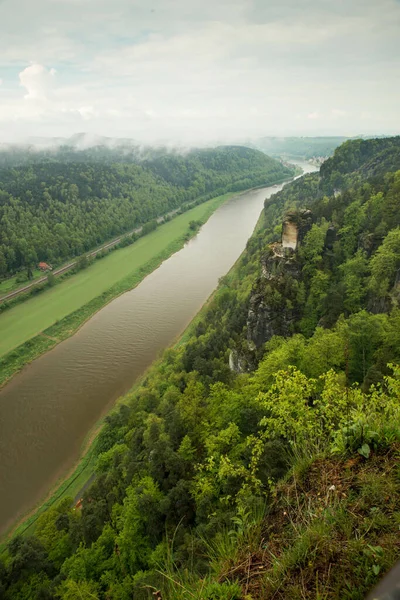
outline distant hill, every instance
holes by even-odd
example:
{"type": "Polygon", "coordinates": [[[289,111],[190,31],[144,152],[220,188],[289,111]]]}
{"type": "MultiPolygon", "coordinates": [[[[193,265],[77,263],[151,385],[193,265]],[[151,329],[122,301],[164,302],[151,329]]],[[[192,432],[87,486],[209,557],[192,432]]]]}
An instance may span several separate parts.
{"type": "MultiPolygon", "coordinates": [[[[366,140],[372,137],[361,135],[354,138],[349,138],[344,136],[298,137],[262,137],[252,143],[252,147],[258,148],[270,156],[302,159],[321,158],[325,158],[333,155],[334,151],[345,142],[357,140],[361,141],[366,140]]],[[[384,139],[387,136],[379,136],[371,139],[384,139]]]]}
{"type": "Polygon", "coordinates": [[[188,149],[182,149],[159,146],[144,145],[128,138],[113,138],[85,133],[77,133],[68,138],[57,137],[53,138],[39,137],[30,137],[26,143],[20,144],[0,144],[0,166],[18,166],[48,161],[83,162],[88,160],[100,162],[120,161],[127,162],[139,162],[145,159],[163,155],[169,153],[176,153],[181,154],[186,153],[188,149]]]}
{"type": "MultiPolygon", "coordinates": [[[[106,162],[115,158],[119,161],[130,162],[137,162],[169,154],[186,154],[195,148],[176,145],[151,144],[144,144],[130,138],[116,138],[81,132],[65,138],[61,137],[48,138],[44,137],[29,137],[26,144],[0,144],[0,166],[10,166],[28,164],[45,160],[84,161],[88,159],[106,162]]],[[[333,155],[335,149],[350,138],[342,136],[310,137],[279,137],[268,136],[247,142],[244,146],[260,150],[269,156],[297,159],[325,158],[333,155]]],[[[365,136],[359,136],[360,141],[368,138],[365,136]]]]}
{"type": "Polygon", "coordinates": [[[332,155],[335,149],[349,138],[341,136],[335,137],[264,137],[254,142],[254,147],[259,149],[272,156],[285,156],[289,158],[299,158],[310,159],[314,157],[326,157],[332,155]]]}
{"type": "MultiPolygon", "coordinates": [[[[83,150],[77,150],[62,146],[56,150],[44,150],[18,149],[16,154],[12,151],[4,151],[0,157],[7,166],[0,167],[0,277],[9,275],[21,269],[29,269],[40,261],[49,262],[53,265],[80,254],[113,237],[131,230],[159,216],[183,207],[187,202],[200,202],[225,193],[278,182],[293,175],[294,171],[257,150],[236,146],[227,146],[211,149],[191,150],[185,154],[150,149],[144,154],[117,149],[96,146],[83,150]]],[[[83,138],[74,136],[73,143],[80,144],[83,138]]]]}
{"type": "Polygon", "coordinates": [[[345,180],[346,175],[352,172],[365,179],[378,177],[389,171],[395,171],[399,168],[400,160],[400,136],[393,137],[363,140],[363,139],[348,141],[335,150],[333,157],[323,164],[320,171],[324,187],[330,189],[341,186],[345,180]]]}

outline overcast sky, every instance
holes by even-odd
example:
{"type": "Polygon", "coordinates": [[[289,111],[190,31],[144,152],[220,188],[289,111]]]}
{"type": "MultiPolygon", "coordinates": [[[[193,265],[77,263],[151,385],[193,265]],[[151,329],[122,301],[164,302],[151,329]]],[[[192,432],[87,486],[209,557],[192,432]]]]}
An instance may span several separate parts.
{"type": "Polygon", "coordinates": [[[299,135],[400,133],[400,0],[0,0],[0,141],[11,141],[30,136],[66,136],[82,131],[120,137],[133,137],[146,142],[165,140],[194,143],[222,140],[230,141],[265,135],[299,135]]]}

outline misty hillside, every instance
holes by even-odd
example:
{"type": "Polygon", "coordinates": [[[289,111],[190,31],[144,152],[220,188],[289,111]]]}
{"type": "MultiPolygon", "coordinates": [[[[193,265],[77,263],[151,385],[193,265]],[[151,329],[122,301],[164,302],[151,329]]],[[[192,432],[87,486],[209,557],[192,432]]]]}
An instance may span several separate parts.
{"type": "Polygon", "coordinates": [[[150,159],[168,154],[186,154],[191,148],[181,149],[174,146],[168,147],[160,145],[146,145],[129,138],[115,138],[85,133],[76,133],[69,137],[63,138],[30,137],[26,143],[14,144],[4,143],[0,145],[0,166],[7,167],[19,166],[44,162],[83,162],[92,161],[105,163],[114,161],[132,163],[139,163],[146,159],[150,159]]]}
{"type": "Polygon", "coordinates": [[[277,183],[293,175],[294,171],[259,151],[238,146],[227,146],[213,149],[193,150],[184,155],[166,153],[143,160],[133,161],[115,151],[99,147],[77,153],[73,150],[67,161],[64,151],[54,154],[49,161],[39,153],[41,160],[27,165],[0,168],[0,277],[12,274],[21,269],[29,269],[40,261],[57,264],[71,257],[79,255],[114,236],[131,231],[141,225],[171,211],[179,209],[188,203],[201,202],[230,191],[239,191],[252,187],[277,183]],[[100,161],[95,158],[96,151],[103,155],[100,161]]]}
{"type": "MultiPolygon", "coordinates": [[[[197,151],[195,148],[172,143],[168,145],[157,144],[147,145],[130,138],[115,138],[85,133],[78,133],[66,138],[52,138],[32,137],[24,144],[0,144],[0,166],[16,166],[45,161],[84,162],[89,161],[104,162],[112,161],[140,163],[144,161],[156,159],[167,155],[171,156],[184,155],[197,151]]],[[[310,159],[314,157],[327,157],[332,155],[335,149],[348,139],[342,136],[322,137],[265,137],[248,141],[245,146],[259,150],[270,156],[298,159],[310,159]]]]}
{"type": "Polygon", "coordinates": [[[322,137],[265,137],[261,138],[254,143],[255,147],[272,156],[283,156],[295,158],[310,159],[314,157],[326,157],[332,155],[335,149],[348,139],[342,136],[322,137]]]}

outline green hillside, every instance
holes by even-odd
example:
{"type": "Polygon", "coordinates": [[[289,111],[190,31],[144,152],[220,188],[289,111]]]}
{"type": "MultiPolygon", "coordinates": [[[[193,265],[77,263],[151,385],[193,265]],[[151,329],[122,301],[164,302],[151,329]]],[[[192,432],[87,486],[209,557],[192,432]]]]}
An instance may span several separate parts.
{"type": "Polygon", "coordinates": [[[67,161],[62,151],[50,155],[38,153],[42,160],[26,164],[0,168],[0,278],[25,269],[29,277],[34,267],[41,261],[55,265],[61,264],[71,257],[78,256],[108,240],[134,229],[155,218],[180,208],[188,202],[203,201],[230,192],[238,191],[255,186],[273,184],[293,175],[294,171],[258,151],[238,146],[226,146],[207,150],[193,150],[184,155],[167,153],[140,161],[112,152],[106,153],[107,160],[97,160],[94,151],[76,153],[69,150],[67,161]]]}
{"type": "Polygon", "coordinates": [[[316,136],[314,137],[263,137],[256,141],[255,146],[271,156],[285,156],[300,159],[309,159],[315,157],[324,157],[332,155],[335,149],[348,139],[342,136],[316,136]]]}
{"type": "Polygon", "coordinates": [[[141,385],[127,396],[123,404],[109,415],[96,443],[96,479],[83,495],[82,507],[75,509],[68,498],[37,519],[34,536],[13,538],[2,555],[0,571],[4,599],[53,598],[69,599],[256,600],[288,599],[361,600],[400,557],[399,531],[400,519],[400,313],[399,309],[400,229],[400,173],[399,138],[346,142],[318,172],[296,180],[266,202],[262,217],[241,258],[181,340],[150,369],[141,385]],[[297,239],[297,249],[287,247],[287,239],[297,239]]]}

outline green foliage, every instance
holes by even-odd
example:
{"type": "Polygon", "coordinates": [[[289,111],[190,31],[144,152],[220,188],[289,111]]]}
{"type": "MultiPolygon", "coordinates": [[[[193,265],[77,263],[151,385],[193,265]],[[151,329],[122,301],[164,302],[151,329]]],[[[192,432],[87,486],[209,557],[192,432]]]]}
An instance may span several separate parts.
{"type": "Polygon", "coordinates": [[[242,591],[241,587],[237,584],[233,583],[211,583],[206,585],[202,593],[204,600],[240,600],[242,597],[242,591]]]}
{"type": "Polygon", "coordinates": [[[85,269],[89,266],[89,260],[87,256],[85,255],[81,255],[83,256],[80,256],[77,262],[76,269],[78,271],[85,269]]]}
{"type": "MultiPolygon", "coordinates": [[[[318,442],[323,439],[325,446],[330,443],[332,451],[345,453],[348,449],[356,450],[367,459],[371,450],[370,445],[376,449],[400,439],[400,409],[397,392],[390,396],[381,388],[374,388],[370,394],[363,394],[356,386],[349,389],[343,386],[340,376],[330,371],[320,377],[323,387],[318,394],[316,380],[307,378],[293,367],[288,372],[283,371],[276,374],[274,383],[267,394],[261,395],[260,399],[263,403],[267,416],[260,421],[264,429],[263,436],[269,439],[273,436],[283,437],[294,447],[312,447],[315,453],[319,451],[318,442]]],[[[387,388],[394,389],[400,374],[400,369],[395,367],[395,378],[389,377],[385,378],[387,388]]]]}
{"type": "Polygon", "coordinates": [[[51,272],[49,272],[47,276],[47,284],[49,287],[53,287],[54,286],[56,282],[55,281],[55,277],[53,273],[51,272]]]}
{"type": "Polygon", "coordinates": [[[9,350],[24,340],[28,340],[0,359],[0,385],[24,365],[72,333],[93,314],[116,296],[135,286],[164,260],[181,248],[187,238],[187,226],[193,215],[205,222],[215,209],[227,199],[228,194],[216,198],[191,209],[164,226],[150,236],[142,238],[137,246],[108,256],[104,265],[95,263],[88,274],[81,272],[59,283],[50,296],[43,298],[36,296],[30,300],[30,310],[21,304],[2,317],[3,326],[8,330],[9,335],[3,335],[0,341],[0,353],[9,350]],[[48,337],[41,336],[31,337],[42,330],[48,337]],[[58,321],[53,324],[56,316],[58,321]]]}
{"type": "Polygon", "coordinates": [[[193,220],[189,223],[189,228],[193,231],[197,231],[200,227],[201,226],[201,222],[193,220]]]}
{"type": "Polygon", "coordinates": [[[358,250],[354,256],[348,259],[340,265],[340,270],[343,276],[343,285],[346,296],[343,303],[344,307],[348,312],[353,313],[357,312],[364,306],[367,293],[367,288],[366,283],[369,272],[369,267],[367,258],[365,254],[362,250],[358,250]]]}
{"type": "Polygon", "coordinates": [[[400,227],[390,231],[384,239],[371,260],[371,289],[379,296],[385,296],[393,285],[398,271],[400,267],[400,227]]]}
{"type": "MultiPolygon", "coordinates": [[[[321,173],[294,182],[266,203],[264,214],[243,255],[181,341],[148,371],[142,384],[127,396],[124,406],[112,413],[99,439],[95,482],[85,491],[82,510],[77,513],[65,504],[43,516],[29,552],[20,545],[10,546],[5,555],[6,574],[16,566],[16,578],[6,577],[6,597],[18,597],[20,584],[34,589],[33,570],[43,573],[43,580],[69,599],[74,594],[102,599],[147,598],[161,589],[161,596],[172,600],[199,599],[323,598],[331,600],[360,598],[399,557],[397,541],[400,509],[400,496],[397,465],[400,430],[400,314],[397,308],[397,234],[400,224],[393,215],[400,211],[399,174],[386,170],[389,163],[399,169],[396,139],[369,144],[357,140],[338,150],[321,173]],[[300,250],[295,253],[268,247],[285,210],[311,208],[313,223],[300,238],[300,250]],[[248,316],[259,311],[257,316],[278,314],[282,332],[275,336],[273,318],[255,350],[248,342],[248,316]],[[227,365],[232,348],[245,367],[233,373],[227,365]],[[13,561],[21,553],[25,560],[13,561]]],[[[157,162],[157,173],[172,182],[190,175],[183,169],[172,169],[173,157],[157,162]]],[[[219,169],[218,155],[208,164],[219,169]]]]}
{"type": "Polygon", "coordinates": [[[153,220],[148,222],[143,225],[142,232],[140,232],[144,235],[146,235],[153,231],[157,228],[157,222],[154,218],[153,220]]]}
{"type": "MultiPolygon", "coordinates": [[[[180,209],[189,202],[206,200],[230,191],[237,191],[258,185],[276,182],[291,176],[293,171],[258,151],[247,148],[227,146],[208,150],[193,150],[185,155],[165,152],[142,161],[133,155],[109,151],[99,156],[89,150],[78,153],[59,151],[50,156],[45,152],[28,156],[29,167],[21,159],[18,165],[0,168],[0,277],[12,274],[24,267],[30,267],[41,261],[59,264],[74,256],[79,256],[107,240],[143,225],[143,235],[157,228],[157,217],[180,209]]],[[[83,261],[78,268],[84,268],[83,261]]]]}
{"type": "Polygon", "coordinates": [[[322,259],[322,254],[324,249],[326,233],[328,228],[328,224],[325,219],[322,219],[321,225],[313,224],[310,230],[306,235],[301,245],[300,253],[305,264],[304,268],[307,272],[308,269],[313,270],[319,265],[322,259]]]}
{"type": "Polygon", "coordinates": [[[79,582],[73,580],[69,579],[62,583],[58,591],[59,598],[63,600],[77,600],[78,598],[84,600],[99,600],[98,590],[98,586],[93,582],[89,582],[84,580],[79,582]]]}
{"type": "Polygon", "coordinates": [[[346,175],[354,172],[360,175],[364,178],[379,176],[385,173],[398,170],[398,163],[400,159],[400,137],[371,139],[367,140],[348,140],[336,149],[333,157],[322,164],[320,171],[325,187],[333,191],[333,187],[340,187],[345,180],[346,175]]]}
{"type": "Polygon", "coordinates": [[[117,515],[116,520],[119,533],[116,539],[116,543],[120,549],[120,556],[122,568],[132,574],[147,566],[151,550],[155,548],[159,539],[159,532],[163,522],[163,517],[160,507],[163,497],[153,480],[149,477],[145,477],[135,487],[131,486],[127,489],[122,509],[115,508],[117,515]]]}

